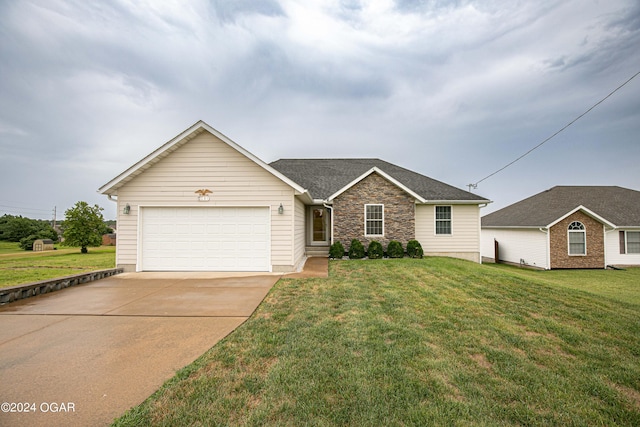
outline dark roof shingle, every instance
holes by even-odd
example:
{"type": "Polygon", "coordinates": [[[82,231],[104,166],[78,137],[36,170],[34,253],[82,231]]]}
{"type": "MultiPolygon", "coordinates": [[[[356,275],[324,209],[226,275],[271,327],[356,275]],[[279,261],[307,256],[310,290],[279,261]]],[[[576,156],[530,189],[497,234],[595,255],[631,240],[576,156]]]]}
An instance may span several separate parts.
{"type": "Polygon", "coordinates": [[[610,222],[619,227],[640,226],[640,192],[616,186],[557,186],[542,192],[482,217],[482,227],[545,227],[581,205],[610,222]]]}
{"type": "Polygon", "coordinates": [[[430,200],[441,200],[481,202],[488,200],[482,197],[379,159],[371,158],[355,158],[353,159],[281,159],[271,163],[270,166],[308,190],[313,198],[325,200],[374,167],[376,167],[425,199],[430,200]]]}

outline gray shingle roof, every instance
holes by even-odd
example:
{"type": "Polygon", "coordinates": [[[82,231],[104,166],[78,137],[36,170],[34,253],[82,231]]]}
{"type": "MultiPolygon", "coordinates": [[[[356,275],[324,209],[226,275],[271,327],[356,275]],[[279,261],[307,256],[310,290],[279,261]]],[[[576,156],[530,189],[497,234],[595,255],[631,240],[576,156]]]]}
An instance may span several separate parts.
{"type": "Polygon", "coordinates": [[[379,159],[356,158],[352,159],[281,159],[271,163],[270,166],[308,190],[313,198],[325,200],[374,167],[376,167],[425,199],[430,200],[472,201],[480,203],[488,200],[482,197],[379,159]]]}
{"type": "Polygon", "coordinates": [[[581,205],[619,227],[635,227],[640,226],[640,191],[633,190],[615,186],[557,186],[482,217],[482,227],[545,227],[581,205]]]}

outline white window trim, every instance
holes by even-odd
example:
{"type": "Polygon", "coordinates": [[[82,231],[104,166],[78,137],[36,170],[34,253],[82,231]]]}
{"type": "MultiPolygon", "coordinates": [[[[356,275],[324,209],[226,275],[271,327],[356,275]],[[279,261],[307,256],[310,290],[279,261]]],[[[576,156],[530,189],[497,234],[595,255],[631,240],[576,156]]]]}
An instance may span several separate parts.
{"type": "Polygon", "coordinates": [[[586,226],[580,221],[572,221],[567,228],[567,247],[568,255],[574,257],[587,256],[587,245],[586,226]],[[584,236],[584,253],[578,254],[572,254],[571,252],[570,233],[582,233],[584,236]],[[582,230],[570,230],[569,228],[572,224],[577,222],[581,224],[583,228],[582,230]]]}
{"type": "Polygon", "coordinates": [[[628,233],[640,232],[640,231],[630,230],[626,230],[624,231],[625,239],[625,254],[633,255],[637,255],[640,254],[640,252],[636,252],[630,253],[628,247],[628,233]]]}
{"type": "Polygon", "coordinates": [[[364,233],[365,237],[381,237],[385,235],[385,213],[384,204],[378,204],[365,204],[364,207],[364,233]],[[367,231],[367,207],[370,206],[380,206],[382,209],[382,234],[368,234],[367,231]]]}
{"type": "MultiPolygon", "coordinates": [[[[452,205],[434,205],[434,236],[439,237],[446,237],[453,236],[453,209],[452,205]],[[449,207],[451,216],[449,220],[448,220],[450,224],[450,233],[446,234],[437,232],[437,222],[439,221],[437,217],[437,208],[440,207],[449,207]]],[[[442,221],[444,220],[439,220],[442,221]]]]}

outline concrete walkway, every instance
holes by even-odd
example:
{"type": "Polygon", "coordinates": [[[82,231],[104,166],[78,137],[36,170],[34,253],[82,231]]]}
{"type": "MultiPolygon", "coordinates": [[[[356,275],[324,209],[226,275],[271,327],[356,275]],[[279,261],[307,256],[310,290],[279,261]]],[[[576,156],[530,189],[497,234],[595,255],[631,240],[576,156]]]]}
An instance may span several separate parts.
{"type": "Polygon", "coordinates": [[[166,274],[150,273],[134,273],[119,275],[84,285],[12,303],[0,308],[0,426],[94,426],[107,425],[131,407],[140,403],[154,392],[178,370],[192,362],[245,321],[258,306],[281,275],[272,274],[248,276],[199,273],[166,274]]]}

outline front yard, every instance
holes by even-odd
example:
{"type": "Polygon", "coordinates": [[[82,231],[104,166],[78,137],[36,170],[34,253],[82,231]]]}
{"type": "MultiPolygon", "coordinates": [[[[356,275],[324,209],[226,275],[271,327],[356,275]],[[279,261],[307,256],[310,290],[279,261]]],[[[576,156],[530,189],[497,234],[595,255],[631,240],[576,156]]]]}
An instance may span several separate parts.
{"type": "Polygon", "coordinates": [[[9,286],[18,285],[92,271],[113,268],[115,267],[115,246],[105,246],[97,248],[89,248],[89,254],[80,254],[80,248],[74,248],[62,247],[57,250],[40,252],[25,251],[18,248],[18,243],[8,242],[0,242],[0,288],[9,286]]]}
{"type": "Polygon", "coordinates": [[[497,266],[483,266],[455,259],[429,258],[421,260],[331,261],[329,279],[286,279],[279,281],[252,317],[241,327],[167,382],[156,394],[118,420],[115,425],[359,425],[640,425],[640,268],[626,271],[579,272],[587,292],[559,282],[563,275],[539,274],[497,266]],[[604,283],[611,282],[632,298],[613,298],[588,281],[591,276],[604,283]]]}

